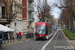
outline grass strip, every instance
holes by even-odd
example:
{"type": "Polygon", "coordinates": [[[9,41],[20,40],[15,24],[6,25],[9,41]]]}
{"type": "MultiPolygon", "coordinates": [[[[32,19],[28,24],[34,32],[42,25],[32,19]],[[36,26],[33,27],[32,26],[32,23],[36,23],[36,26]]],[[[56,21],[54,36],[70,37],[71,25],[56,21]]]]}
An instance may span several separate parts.
{"type": "Polygon", "coordinates": [[[73,33],[69,30],[67,29],[63,29],[64,32],[67,37],[71,40],[75,40],[75,33],[73,33]]]}

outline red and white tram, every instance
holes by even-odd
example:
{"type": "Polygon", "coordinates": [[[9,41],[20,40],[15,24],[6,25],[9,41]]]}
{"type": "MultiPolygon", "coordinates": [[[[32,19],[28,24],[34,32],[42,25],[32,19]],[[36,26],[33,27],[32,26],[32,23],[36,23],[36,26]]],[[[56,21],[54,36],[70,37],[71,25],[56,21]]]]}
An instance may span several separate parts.
{"type": "Polygon", "coordinates": [[[35,37],[36,40],[40,38],[49,39],[50,36],[51,38],[52,34],[52,25],[45,22],[38,22],[35,24],[36,28],[35,37]]]}

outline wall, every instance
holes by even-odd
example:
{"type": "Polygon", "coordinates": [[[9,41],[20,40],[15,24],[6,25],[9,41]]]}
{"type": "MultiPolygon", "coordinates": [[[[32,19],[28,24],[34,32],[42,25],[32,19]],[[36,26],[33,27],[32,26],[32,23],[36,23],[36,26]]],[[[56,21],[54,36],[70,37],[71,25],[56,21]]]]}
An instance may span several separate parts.
{"type": "MultiPolygon", "coordinates": [[[[11,28],[15,30],[15,29],[21,32],[22,32],[22,0],[13,0],[15,1],[13,5],[14,5],[13,8],[13,13],[18,13],[14,16],[15,18],[15,19],[14,18],[13,21],[11,23],[11,28]],[[15,28],[15,24],[16,22],[16,27],[15,28]],[[16,6],[15,7],[15,5],[16,5],[16,6]],[[16,20],[15,22],[15,20],[16,19],[16,20]]],[[[16,30],[16,32],[17,32],[17,31],[16,30]]]]}
{"type": "Polygon", "coordinates": [[[37,12],[38,14],[37,9],[37,0],[34,0],[34,19],[35,17],[34,22],[37,22],[38,21],[37,12]]]}

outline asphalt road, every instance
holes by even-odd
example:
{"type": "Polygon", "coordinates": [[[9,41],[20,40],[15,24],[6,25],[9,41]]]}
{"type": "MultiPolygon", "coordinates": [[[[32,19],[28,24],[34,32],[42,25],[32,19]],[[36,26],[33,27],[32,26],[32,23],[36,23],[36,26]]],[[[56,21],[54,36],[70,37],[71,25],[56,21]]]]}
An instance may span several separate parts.
{"type": "Polygon", "coordinates": [[[65,38],[63,34],[62,30],[58,30],[55,36],[51,41],[46,47],[45,50],[75,50],[74,47],[69,44],[65,38]]]}
{"type": "Polygon", "coordinates": [[[63,35],[63,33],[62,30],[58,30],[58,31],[56,31],[57,33],[56,33],[53,31],[54,34],[52,37],[51,36],[49,40],[43,40],[41,39],[36,41],[37,40],[31,39],[32,40],[25,41],[21,43],[18,43],[18,44],[13,44],[13,45],[7,46],[2,48],[2,49],[0,49],[0,50],[75,50],[74,48],[72,48],[73,47],[68,44],[68,42],[65,39],[63,35]],[[42,49],[45,46],[45,48],[44,49],[42,49]],[[48,43],[46,44],[46,43],[48,43]],[[50,41],[50,42],[49,41],[50,41]],[[48,42],[49,42],[49,43],[48,42]]]}

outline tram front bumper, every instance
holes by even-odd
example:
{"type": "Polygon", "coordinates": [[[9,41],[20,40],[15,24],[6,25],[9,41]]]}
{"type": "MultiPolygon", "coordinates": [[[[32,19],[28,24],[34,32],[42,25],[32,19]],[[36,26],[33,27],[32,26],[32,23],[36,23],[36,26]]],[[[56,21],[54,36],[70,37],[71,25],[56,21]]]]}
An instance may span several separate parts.
{"type": "Polygon", "coordinates": [[[45,40],[46,36],[41,37],[37,36],[36,36],[36,39],[39,39],[44,38],[45,40]]]}

